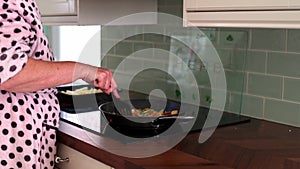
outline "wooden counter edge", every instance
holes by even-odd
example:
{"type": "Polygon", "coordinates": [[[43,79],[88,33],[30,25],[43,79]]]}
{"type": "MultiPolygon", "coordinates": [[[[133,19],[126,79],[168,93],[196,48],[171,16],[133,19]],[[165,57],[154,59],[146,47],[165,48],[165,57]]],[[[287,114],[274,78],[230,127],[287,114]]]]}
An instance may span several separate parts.
{"type": "Polygon", "coordinates": [[[127,161],[123,158],[114,154],[108,152],[98,147],[93,141],[90,137],[92,136],[97,137],[101,140],[101,136],[98,136],[94,134],[89,133],[88,137],[85,133],[88,132],[84,130],[75,126],[62,121],[60,121],[60,125],[59,129],[57,133],[57,141],[70,147],[92,158],[108,165],[116,169],[120,168],[125,169],[142,169],[142,167],[136,165],[128,161],[127,161]]]}
{"type": "Polygon", "coordinates": [[[70,147],[92,158],[110,166],[116,169],[150,169],[154,167],[170,168],[174,168],[176,166],[176,162],[172,163],[168,162],[164,163],[164,161],[158,158],[168,158],[172,153],[174,157],[179,156],[186,157],[181,161],[177,161],[181,164],[178,166],[183,168],[187,167],[193,169],[201,169],[202,167],[207,168],[207,165],[211,165],[210,168],[215,169],[230,169],[229,167],[221,166],[220,164],[204,159],[203,158],[186,153],[177,149],[172,149],[165,154],[159,155],[160,157],[156,158],[156,157],[148,159],[132,159],[124,157],[119,156],[106,151],[97,145],[93,140],[97,139],[97,140],[105,142],[109,138],[105,138],[99,135],[89,133],[87,136],[86,132],[88,131],[62,121],[60,121],[60,126],[59,130],[57,134],[57,141],[70,147]],[[148,163],[153,160],[158,160],[159,164],[165,166],[156,166],[153,162],[150,166],[148,163]],[[190,164],[188,160],[184,160],[186,158],[190,158],[194,160],[190,164]]]}

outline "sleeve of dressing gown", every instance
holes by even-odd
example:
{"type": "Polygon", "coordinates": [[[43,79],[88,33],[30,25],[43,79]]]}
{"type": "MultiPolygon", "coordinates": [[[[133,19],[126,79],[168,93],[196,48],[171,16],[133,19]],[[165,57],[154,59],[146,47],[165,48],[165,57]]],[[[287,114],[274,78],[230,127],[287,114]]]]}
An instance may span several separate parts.
{"type": "Polygon", "coordinates": [[[27,62],[28,56],[32,53],[30,52],[36,38],[34,31],[18,11],[14,10],[10,10],[8,5],[7,9],[3,9],[3,6],[0,10],[0,84],[1,84],[17,74],[24,67],[27,62]]]}

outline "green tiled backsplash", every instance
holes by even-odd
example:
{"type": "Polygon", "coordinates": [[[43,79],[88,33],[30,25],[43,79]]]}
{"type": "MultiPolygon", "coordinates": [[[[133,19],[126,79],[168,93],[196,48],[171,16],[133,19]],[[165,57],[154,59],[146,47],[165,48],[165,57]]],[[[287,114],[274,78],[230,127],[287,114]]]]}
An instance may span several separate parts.
{"type": "MultiPolygon", "coordinates": [[[[272,29],[256,29],[216,28],[202,28],[203,31],[214,45],[219,55],[224,67],[227,80],[227,98],[225,110],[230,112],[252,117],[300,127],[300,30],[272,29]]],[[[114,70],[122,60],[127,56],[139,50],[152,48],[170,51],[170,37],[153,34],[139,34],[128,38],[119,43],[107,53],[102,65],[114,70]]],[[[169,97],[176,99],[176,87],[167,85],[166,81],[171,81],[167,76],[157,73],[146,72],[145,76],[153,76],[150,79],[141,77],[134,80],[138,85],[131,87],[141,91],[146,91],[152,88],[154,83],[163,88],[169,97]]],[[[205,67],[201,61],[195,60],[196,67],[192,70],[199,87],[202,106],[209,106],[209,102],[206,101],[206,97],[210,95],[210,82],[205,67]]],[[[108,29],[103,30],[102,35],[102,47],[109,43],[113,43],[115,39],[126,36],[126,33],[136,30],[157,29],[153,27],[141,26],[112,26],[108,29]]],[[[169,55],[159,54],[154,50],[150,55],[145,57],[134,56],[129,64],[119,69],[125,72],[128,66],[141,67],[145,64],[160,64],[161,67],[169,67],[169,55]]],[[[182,5],[182,0],[159,0],[159,11],[179,16],[181,17],[182,5]]]]}

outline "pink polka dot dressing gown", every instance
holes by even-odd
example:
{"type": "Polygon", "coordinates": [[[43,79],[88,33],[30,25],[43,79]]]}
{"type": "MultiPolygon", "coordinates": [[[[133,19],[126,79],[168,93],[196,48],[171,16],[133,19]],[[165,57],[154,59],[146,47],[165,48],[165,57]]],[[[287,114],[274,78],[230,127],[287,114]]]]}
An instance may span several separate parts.
{"type": "MultiPolygon", "coordinates": [[[[50,169],[54,167],[54,156],[56,152],[55,144],[56,136],[56,130],[58,126],[59,110],[58,100],[55,95],[56,90],[51,88],[29,93],[17,93],[4,91],[0,91],[0,169],[15,169],[19,168],[26,169],[50,169]]],[[[0,0],[0,83],[4,82],[18,73],[26,64],[29,57],[42,60],[53,61],[53,57],[49,47],[47,39],[44,35],[39,12],[35,0],[0,0]]]]}

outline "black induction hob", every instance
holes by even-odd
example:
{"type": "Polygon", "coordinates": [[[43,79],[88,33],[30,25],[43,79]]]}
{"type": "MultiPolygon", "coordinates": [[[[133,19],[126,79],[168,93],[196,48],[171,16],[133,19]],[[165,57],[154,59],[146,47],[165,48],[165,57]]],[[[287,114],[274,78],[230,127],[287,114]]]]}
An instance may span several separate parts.
{"type": "MultiPolygon", "coordinates": [[[[137,132],[129,131],[128,132],[129,137],[125,139],[120,140],[118,136],[112,131],[113,129],[109,126],[105,118],[101,115],[99,111],[92,112],[86,112],[86,114],[94,113],[90,116],[86,122],[79,122],[73,119],[76,114],[70,114],[66,112],[61,112],[61,120],[72,124],[76,126],[84,129],[95,134],[104,136],[119,140],[120,141],[126,143],[131,143],[136,141],[136,138],[145,138],[154,136],[152,130],[150,135],[150,133],[146,131],[138,133],[137,132]],[[94,122],[101,122],[100,124],[92,126],[93,127],[89,126],[94,122]]],[[[185,134],[187,133],[198,132],[202,130],[206,121],[208,117],[209,109],[204,107],[201,107],[192,128],[187,131],[181,126],[176,126],[176,132],[171,132],[168,134],[185,134]]],[[[230,125],[234,125],[242,123],[250,122],[250,118],[231,113],[223,112],[220,120],[216,126],[210,126],[213,127],[221,127],[230,125]]],[[[84,116],[86,115],[82,112],[77,115],[84,116]]]]}

